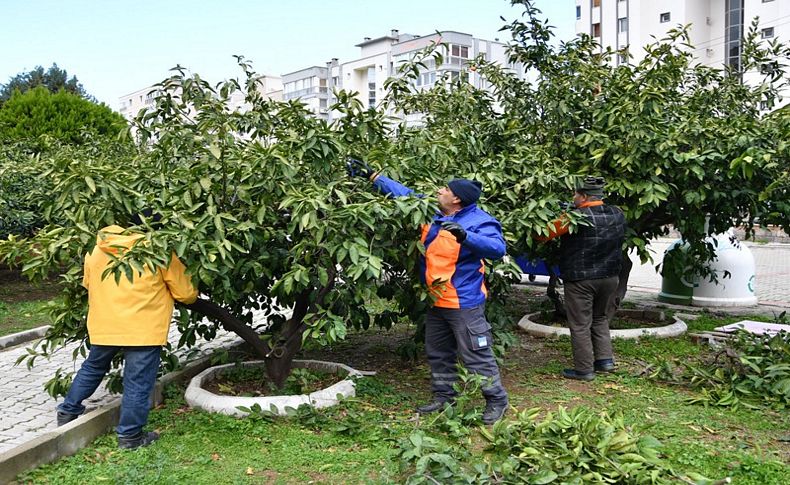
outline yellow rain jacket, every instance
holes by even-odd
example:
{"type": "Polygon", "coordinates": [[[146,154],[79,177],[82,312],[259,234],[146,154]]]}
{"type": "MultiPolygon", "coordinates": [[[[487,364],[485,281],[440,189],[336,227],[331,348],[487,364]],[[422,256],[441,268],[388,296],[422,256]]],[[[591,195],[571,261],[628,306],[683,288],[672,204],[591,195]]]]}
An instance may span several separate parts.
{"type": "Polygon", "coordinates": [[[167,269],[159,269],[155,272],[146,271],[142,274],[135,272],[132,284],[123,274],[117,284],[112,273],[102,280],[102,274],[111,260],[109,254],[120,255],[143,235],[123,235],[124,228],[114,225],[100,230],[94,250],[85,257],[83,285],[89,292],[89,304],[87,324],[91,343],[99,345],[126,346],[151,346],[166,344],[175,300],[189,304],[196,300],[198,292],[185,272],[185,267],[174,253],[167,269]]]}

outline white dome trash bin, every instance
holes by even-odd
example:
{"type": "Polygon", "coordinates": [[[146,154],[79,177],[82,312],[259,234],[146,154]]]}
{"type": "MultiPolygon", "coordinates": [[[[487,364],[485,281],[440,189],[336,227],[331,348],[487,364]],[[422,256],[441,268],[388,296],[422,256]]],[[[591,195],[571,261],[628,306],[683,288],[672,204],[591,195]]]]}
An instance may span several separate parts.
{"type": "Polygon", "coordinates": [[[692,305],[705,307],[714,306],[749,306],[757,304],[756,290],[756,274],[754,258],[749,248],[738,240],[731,229],[725,233],[706,238],[706,240],[715,240],[715,257],[709,264],[709,268],[716,273],[717,281],[710,281],[710,278],[700,278],[693,290],[692,305]]]}
{"type": "MultiPolygon", "coordinates": [[[[658,295],[658,300],[662,302],[681,305],[691,305],[695,282],[686,280],[685,271],[675,271],[674,269],[662,264],[661,274],[662,278],[662,282],[661,289],[658,295]]],[[[678,239],[671,244],[665,251],[665,262],[666,260],[666,254],[673,250],[682,251],[686,251],[688,246],[682,239],[678,239]]]]}
{"type": "MultiPolygon", "coordinates": [[[[711,281],[709,277],[701,278],[690,275],[677,275],[670,271],[663,272],[662,287],[657,299],[661,301],[676,304],[707,307],[748,306],[757,304],[755,288],[756,279],[754,258],[749,248],[737,240],[731,228],[727,232],[706,238],[706,242],[714,243],[715,258],[708,263],[708,268],[716,274],[716,281],[711,281]]],[[[671,244],[667,251],[680,246],[679,250],[683,250],[684,241],[678,240],[671,244]]]]}

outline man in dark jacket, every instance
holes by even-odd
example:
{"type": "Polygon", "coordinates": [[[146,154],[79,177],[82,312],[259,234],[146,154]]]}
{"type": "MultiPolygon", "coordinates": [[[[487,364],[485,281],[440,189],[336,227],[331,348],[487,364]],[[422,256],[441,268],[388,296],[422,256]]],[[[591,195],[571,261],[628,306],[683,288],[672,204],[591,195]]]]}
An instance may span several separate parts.
{"type": "MultiPolygon", "coordinates": [[[[498,259],[505,255],[506,246],[499,221],[475,205],[483,189],[480,182],[456,178],[437,191],[439,209],[431,224],[423,224],[421,240],[425,247],[425,254],[420,256],[421,278],[436,298],[425,319],[425,346],[431,369],[434,398],[432,402],[417,409],[420,414],[436,412],[453,402],[456,395],[453,385],[457,380],[457,362],[459,355],[468,371],[484,377],[482,391],[487,403],[482,419],[485,424],[493,424],[503,416],[508,406],[508,396],[502,385],[493,352],[491,327],[484,314],[487,291],[484,280],[484,259],[498,259]]],[[[387,177],[375,173],[362,162],[350,159],[348,165],[349,175],[368,178],[379,192],[393,197],[415,195],[413,190],[387,177]]]]}
{"type": "Polygon", "coordinates": [[[564,283],[565,303],[570,330],[574,364],[574,368],[563,370],[562,375],[567,378],[590,381],[595,378],[595,372],[611,372],[615,369],[609,326],[609,321],[620,304],[616,296],[622,259],[622,248],[625,230],[625,216],[618,207],[605,205],[602,199],[605,180],[600,177],[587,177],[577,187],[574,194],[574,211],[584,216],[587,224],[579,224],[572,234],[569,230],[568,217],[562,216],[553,222],[548,237],[538,239],[547,240],[560,237],[560,273],[564,283]]]}

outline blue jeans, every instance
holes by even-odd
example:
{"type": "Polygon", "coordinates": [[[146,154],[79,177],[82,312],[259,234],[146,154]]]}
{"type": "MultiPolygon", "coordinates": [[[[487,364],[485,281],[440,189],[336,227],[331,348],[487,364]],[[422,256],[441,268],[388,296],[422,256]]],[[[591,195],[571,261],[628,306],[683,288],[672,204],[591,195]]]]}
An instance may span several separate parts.
{"type": "Polygon", "coordinates": [[[147,420],[151,404],[150,399],[159,366],[161,346],[120,347],[116,346],[92,345],[89,354],[77,374],[63,402],[58,407],[58,411],[68,414],[79,415],[85,411],[82,401],[92,395],[110,369],[112,360],[118,351],[122,351],[125,359],[123,374],[123,391],[119,423],[116,429],[119,436],[130,437],[140,433],[147,420]]]}

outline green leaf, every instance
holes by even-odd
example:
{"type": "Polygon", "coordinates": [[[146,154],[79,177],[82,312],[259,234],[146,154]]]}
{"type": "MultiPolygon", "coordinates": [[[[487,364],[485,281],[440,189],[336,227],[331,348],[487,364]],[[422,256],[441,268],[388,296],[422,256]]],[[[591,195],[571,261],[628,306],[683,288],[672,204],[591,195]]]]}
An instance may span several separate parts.
{"type": "Polygon", "coordinates": [[[96,190],[96,186],[95,182],[92,177],[88,176],[85,176],[85,181],[91,193],[95,193],[97,189],[96,190]]]}
{"type": "Polygon", "coordinates": [[[557,479],[560,476],[552,470],[544,470],[540,470],[531,477],[529,482],[537,485],[542,485],[550,483],[557,479]]]}

